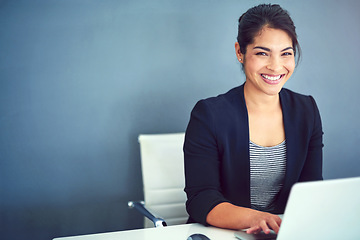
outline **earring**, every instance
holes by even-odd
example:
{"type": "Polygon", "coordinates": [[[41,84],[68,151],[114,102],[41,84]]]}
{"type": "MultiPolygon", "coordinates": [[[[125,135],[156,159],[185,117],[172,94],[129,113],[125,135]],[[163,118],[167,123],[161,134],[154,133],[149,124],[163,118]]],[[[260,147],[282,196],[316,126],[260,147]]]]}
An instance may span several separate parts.
{"type": "Polygon", "coordinates": [[[240,61],[242,61],[241,57],[239,60],[240,61]]]}

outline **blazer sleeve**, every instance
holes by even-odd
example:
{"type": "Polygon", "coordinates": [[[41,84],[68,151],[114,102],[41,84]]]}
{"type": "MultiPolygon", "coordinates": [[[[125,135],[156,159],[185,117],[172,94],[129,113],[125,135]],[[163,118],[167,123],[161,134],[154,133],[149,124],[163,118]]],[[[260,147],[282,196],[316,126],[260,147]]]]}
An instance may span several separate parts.
{"type": "Polygon", "coordinates": [[[320,114],[318,108],[314,99],[310,96],[311,101],[313,108],[314,123],[313,124],[313,130],[309,140],[308,149],[305,162],[299,181],[309,181],[322,180],[323,178],[322,172],[323,164],[323,133],[321,119],[320,114]]]}
{"type": "Polygon", "coordinates": [[[184,146],[185,174],[185,190],[188,199],[186,203],[186,208],[191,220],[202,224],[207,225],[206,218],[211,209],[220,203],[227,201],[221,193],[220,174],[219,166],[220,166],[219,154],[216,137],[216,127],[214,123],[214,118],[208,103],[206,100],[200,100],[195,106],[191,114],[190,120],[186,132],[184,146]]]}

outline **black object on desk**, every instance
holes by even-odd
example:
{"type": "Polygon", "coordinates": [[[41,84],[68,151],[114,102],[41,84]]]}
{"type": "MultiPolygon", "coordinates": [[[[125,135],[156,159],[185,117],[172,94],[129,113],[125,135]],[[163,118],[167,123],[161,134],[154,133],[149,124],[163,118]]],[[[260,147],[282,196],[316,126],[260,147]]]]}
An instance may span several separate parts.
{"type": "Polygon", "coordinates": [[[208,237],[202,234],[194,234],[190,235],[187,239],[188,240],[210,240],[208,237]]]}

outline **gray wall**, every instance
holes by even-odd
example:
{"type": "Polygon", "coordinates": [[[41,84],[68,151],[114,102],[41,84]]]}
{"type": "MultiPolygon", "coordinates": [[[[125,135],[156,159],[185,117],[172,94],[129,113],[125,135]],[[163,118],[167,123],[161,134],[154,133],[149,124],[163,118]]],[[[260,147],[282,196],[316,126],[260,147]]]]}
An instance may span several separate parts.
{"type": "MultiPolygon", "coordinates": [[[[136,0],[132,1],[100,0],[44,0],[24,1],[0,0],[0,234],[0,239],[50,239],[54,237],[138,228],[143,224],[139,214],[127,209],[127,200],[143,198],[140,160],[137,136],[141,133],[181,132],[185,130],[191,110],[197,100],[222,93],[242,83],[244,78],[234,53],[238,16],[250,7],[261,2],[250,0],[214,1],[136,0]]],[[[360,1],[320,1],[314,0],[298,1],[278,0],[291,14],[296,24],[304,58],[286,87],[315,97],[321,111],[324,131],[324,178],[360,176],[359,120],[360,116],[359,76],[360,62],[360,1]]]]}

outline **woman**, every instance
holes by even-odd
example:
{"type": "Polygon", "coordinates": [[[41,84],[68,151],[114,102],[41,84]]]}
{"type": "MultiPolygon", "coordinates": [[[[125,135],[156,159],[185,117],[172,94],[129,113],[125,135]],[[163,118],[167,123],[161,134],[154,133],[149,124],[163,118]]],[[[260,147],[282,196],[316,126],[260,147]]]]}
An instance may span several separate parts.
{"type": "Polygon", "coordinates": [[[295,57],[300,51],[294,24],[288,13],[278,5],[263,4],[250,9],[240,17],[239,21],[237,42],[235,44],[236,55],[245,72],[246,80],[244,84],[219,96],[199,101],[193,109],[186,133],[184,147],[187,202],[186,206],[190,217],[188,222],[197,222],[230,229],[248,229],[246,233],[257,233],[261,231],[269,233],[271,229],[278,232],[282,220],[276,214],[283,213],[291,188],[296,182],[322,179],[322,127],[319,111],[313,98],[284,89],[283,86],[293,73],[295,66],[295,57]]]}

